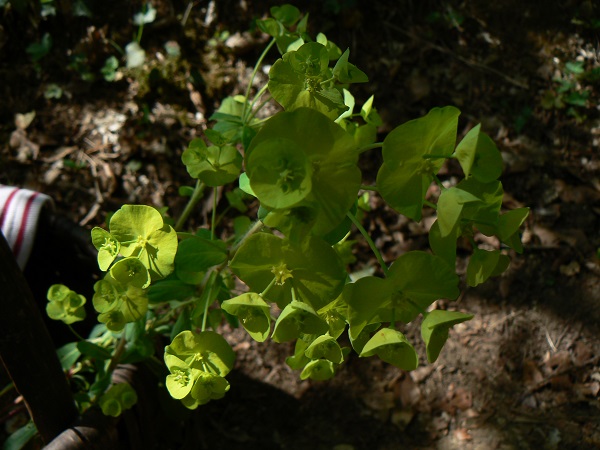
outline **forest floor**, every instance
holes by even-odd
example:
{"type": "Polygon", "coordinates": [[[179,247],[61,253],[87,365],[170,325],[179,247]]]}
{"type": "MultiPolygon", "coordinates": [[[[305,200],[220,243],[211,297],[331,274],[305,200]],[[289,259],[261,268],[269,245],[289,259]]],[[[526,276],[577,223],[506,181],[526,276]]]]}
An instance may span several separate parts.
{"type": "MultiPolygon", "coordinates": [[[[474,319],[454,327],[438,361],[407,373],[374,359],[349,358],[332,381],[304,381],[284,363],[292,347],[253,342],[242,330],[224,330],[239,359],[230,379],[232,388],[225,398],[198,409],[183,428],[178,428],[156,448],[265,449],[600,449],[600,105],[600,7],[592,1],[549,2],[487,1],[373,2],[330,0],[295,4],[310,15],[311,29],[323,31],[343,49],[350,47],[352,62],[370,76],[370,82],[354,91],[358,105],[374,93],[376,107],[383,119],[382,134],[436,106],[455,105],[462,111],[459,134],[463,135],[477,123],[496,141],[504,160],[504,209],[526,206],[532,208],[523,233],[524,254],[514,254],[507,273],[473,289],[465,285],[455,308],[475,314],[474,319]]],[[[252,19],[266,16],[269,2],[236,0],[195,2],[183,28],[180,21],[188,2],[154,1],[158,19],[145,28],[142,41],[151,67],[113,82],[104,82],[98,70],[113,50],[109,38],[124,46],[135,30],[129,21],[140,5],[102,7],[91,17],[33,19],[14,13],[0,28],[0,183],[26,187],[52,195],[58,211],[86,228],[103,224],[107,215],[125,203],[144,203],[179,214],[185,203],[177,188],[191,183],[179,157],[191,139],[200,135],[223,97],[243,93],[251,70],[266,41],[251,25],[252,19]],[[47,32],[54,38],[50,55],[34,64],[24,48],[47,32]],[[164,43],[177,41],[182,55],[175,63],[165,56],[164,43]],[[86,56],[77,65],[73,54],[86,56]],[[82,80],[89,71],[96,81],[82,80]]],[[[427,218],[417,226],[383,207],[375,196],[364,222],[391,261],[404,251],[427,248],[427,218]]],[[[376,264],[365,245],[355,250],[359,269],[376,264]]],[[[375,153],[361,160],[366,181],[374,182],[375,153]]],[[[192,218],[190,225],[207,224],[206,209],[192,218]]],[[[404,332],[419,341],[417,324],[404,332]]],[[[464,276],[466,253],[457,266],[464,276]]],[[[450,166],[445,175],[450,180],[454,169],[450,166]]]]}

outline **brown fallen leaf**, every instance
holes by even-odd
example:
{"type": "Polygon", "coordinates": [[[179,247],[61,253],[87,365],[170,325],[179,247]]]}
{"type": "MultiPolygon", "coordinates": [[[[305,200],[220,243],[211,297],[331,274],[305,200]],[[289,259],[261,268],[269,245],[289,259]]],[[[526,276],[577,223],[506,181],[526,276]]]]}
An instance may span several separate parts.
{"type": "Polygon", "coordinates": [[[461,429],[454,430],[453,434],[455,438],[459,441],[468,441],[472,440],[472,436],[469,434],[468,430],[464,428],[459,428],[461,429]]]}
{"type": "Polygon", "coordinates": [[[544,377],[537,365],[534,361],[530,360],[523,360],[523,382],[525,386],[530,387],[537,385],[543,381],[544,377]]]}

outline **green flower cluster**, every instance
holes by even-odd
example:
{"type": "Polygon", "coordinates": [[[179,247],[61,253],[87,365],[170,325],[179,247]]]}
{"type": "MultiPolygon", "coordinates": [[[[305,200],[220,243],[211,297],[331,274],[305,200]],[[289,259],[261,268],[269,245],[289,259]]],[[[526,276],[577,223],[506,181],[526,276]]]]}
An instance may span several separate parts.
{"type": "Polygon", "coordinates": [[[83,295],[78,294],[62,284],[55,284],[50,287],[47,293],[47,298],[49,302],[46,306],[46,310],[49,317],[54,320],[60,320],[69,325],[75,322],[84,320],[86,316],[84,305],[87,301],[83,295]]]}
{"type": "Polygon", "coordinates": [[[215,331],[205,331],[197,334],[187,330],[178,334],[165,349],[164,360],[170,372],[166,379],[166,387],[173,398],[181,400],[183,405],[190,409],[195,409],[199,406],[207,403],[211,400],[222,398],[229,389],[229,382],[224,378],[234,366],[235,354],[225,339],[215,331]]]}
{"type": "Polygon", "coordinates": [[[112,331],[121,331],[127,323],[135,321],[144,316],[147,310],[148,302],[145,290],[151,282],[165,277],[173,271],[174,261],[178,243],[176,231],[163,221],[161,214],[154,208],[142,205],[125,205],[112,216],[109,225],[109,232],[96,226],[92,231],[92,241],[98,252],[98,262],[100,269],[108,272],[105,278],[95,283],[93,302],[94,307],[100,314],[98,319],[112,331]]]}

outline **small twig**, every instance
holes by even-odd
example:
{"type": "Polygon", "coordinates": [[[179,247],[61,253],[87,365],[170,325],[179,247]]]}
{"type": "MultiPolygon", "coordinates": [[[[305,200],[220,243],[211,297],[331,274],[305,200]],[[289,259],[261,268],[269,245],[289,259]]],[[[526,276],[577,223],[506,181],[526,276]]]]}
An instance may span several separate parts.
{"type": "Polygon", "coordinates": [[[523,89],[529,89],[529,85],[526,83],[515,79],[505,74],[498,70],[476,61],[469,59],[457,54],[449,49],[440,46],[413,34],[395,25],[388,22],[384,22],[384,25],[407,36],[412,39],[418,41],[435,50],[453,57],[471,67],[497,75],[513,85],[523,89]]]}

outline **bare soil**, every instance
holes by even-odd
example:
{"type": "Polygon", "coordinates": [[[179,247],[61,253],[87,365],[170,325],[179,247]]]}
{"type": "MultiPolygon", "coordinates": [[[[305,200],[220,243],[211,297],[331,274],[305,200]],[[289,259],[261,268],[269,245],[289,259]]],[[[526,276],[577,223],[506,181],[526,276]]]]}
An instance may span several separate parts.
{"type": "MultiPolygon", "coordinates": [[[[443,1],[339,1],[296,3],[302,10],[309,11],[313,29],[323,31],[343,49],[349,46],[352,60],[372,80],[355,92],[359,104],[374,93],[376,106],[384,120],[382,133],[435,107],[453,104],[461,108],[461,135],[478,123],[496,141],[504,157],[504,208],[532,207],[523,235],[525,253],[515,255],[507,273],[475,289],[465,286],[459,301],[437,305],[475,313],[475,319],[455,327],[438,361],[408,374],[377,360],[351,356],[333,380],[325,382],[304,381],[284,363],[292,347],[252,341],[242,330],[223,330],[239,355],[228,396],[187,415],[175,408],[155,448],[265,449],[600,449],[600,277],[600,170],[599,80],[581,81],[572,90],[591,92],[584,104],[549,108],[544,99],[559,94],[559,78],[570,77],[564,64],[581,60],[587,70],[600,70],[599,28],[600,8],[595,2],[443,1]]],[[[97,72],[112,50],[108,38],[125,45],[134,31],[129,20],[140,4],[98,9],[92,18],[56,17],[28,26],[30,18],[14,15],[0,26],[0,183],[29,187],[53,196],[58,211],[86,228],[103,224],[107,215],[124,203],[146,203],[180,213],[186,201],[177,195],[179,186],[191,184],[179,157],[191,138],[199,136],[222,97],[244,92],[249,73],[266,40],[250,24],[268,11],[268,2],[235,0],[194,3],[185,27],[179,24],[188,2],[156,1],[160,20],[144,29],[143,45],[158,70],[167,70],[155,56],[169,39],[178,42],[183,57],[168,77],[129,76],[117,82],[85,82],[76,69],[66,69],[69,49],[86,54],[92,70],[97,72]],[[46,31],[54,37],[52,60],[42,60],[38,71],[23,49],[46,31]],[[44,93],[51,82],[63,90],[61,99],[46,99],[44,93]],[[23,125],[21,115],[35,110],[32,123],[23,125]]],[[[375,197],[365,223],[390,261],[406,250],[427,248],[428,217],[416,225],[390,211],[375,197]]],[[[373,152],[361,161],[366,180],[373,182],[379,156],[373,152]]],[[[366,245],[356,246],[357,268],[376,265],[366,245]]],[[[190,227],[206,224],[208,207],[191,218],[190,227]]],[[[419,343],[418,323],[409,325],[405,333],[419,343]]],[[[450,164],[443,176],[449,180],[460,172],[450,164]]],[[[464,273],[469,254],[465,249],[458,268],[464,273]]]]}

